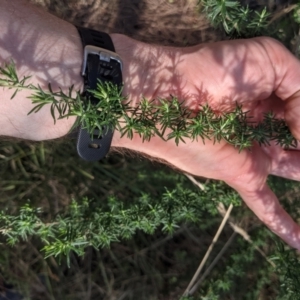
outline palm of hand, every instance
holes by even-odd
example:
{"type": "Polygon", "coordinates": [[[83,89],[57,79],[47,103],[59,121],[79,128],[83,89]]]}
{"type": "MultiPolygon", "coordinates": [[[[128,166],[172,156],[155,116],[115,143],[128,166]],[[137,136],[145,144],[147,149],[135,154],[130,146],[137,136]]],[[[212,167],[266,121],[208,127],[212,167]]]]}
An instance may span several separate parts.
{"type": "MultiPolygon", "coordinates": [[[[281,45],[273,40],[261,38],[260,39],[219,43],[201,46],[194,52],[186,56],[184,67],[185,71],[185,81],[181,83],[180,91],[182,95],[188,96],[190,107],[194,108],[205,102],[217,110],[221,111],[233,109],[236,103],[242,104],[258,122],[265,112],[273,111],[277,117],[286,119],[295,137],[299,139],[298,126],[298,109],[297,92],[300,86],[297,81],[300,74],[300,63],[281,45]]],[[[271,174],[291,179],[300,180],[300,152],[282,149],[279,145],[272,144],[271,146],[261,147],[256,144],[249,150],[245,150],[240,153],[232,146],[223,141],[215,144],[211,141],[206,141],[204,145],[202,141],[194,142],[189,141],[185,144],[181,144],[177,147],[170,145],[163,158],[169,161],[180,169],[198,176],[222,180],[237,190],[251,210],[273,231],[293,247],[300,249],[300,228],[282,208],[273,192],[269,188],[266,183],[267,176],[271,174]]]]}
{"type": "MultiPolygon", "coordinates": [[[[228,41],[180,49],[174,48],[151,48],[151,51],[138,51],[141,55],[145,54],[149,58],[141,77],[135,77],[127,86],[125,93],[131,95],[134,103],[143,96],[149,99],[164,98],[174,95],[181,99],[185,99],[187,105],[191,110],[199,109],[199,105],[207,104],[215,110],[220,112],[233,110],[238,102],[258,121],[262,118],[264,113],[273,111],[278,118],[285,118],[294,136],[300,141],[300,102],[298,97],[300,72],[300,62],[279,43],[269,38],[255,38],[257,39],[228,41]],[[148,76],[152,73],[156,76],[148,76]]],[[[158,137],[153,137],[150,142],[143,142],[139,135],[134,135],[132,140],[121,138],[115,133],[115,144],[127,148],[139,151],[163,160],[180,169],[193,175],[222,180],[238,191],[245,202],[268,227],[293,247],[300,249],[300,228],[282,208],[273,192],[269,188],[266,183],[267,175],[272,174],[300,181],[300,163],[298,151],[287,151],[275,145],[261,147],[255,144],[250,150],[239,151],[224,141],[218,143],[208,140],[203,144],[202,140],[194,141],[186,139],[186,143],[180,143],[177,147],[173,140],[166,142],[158,137]]]]}

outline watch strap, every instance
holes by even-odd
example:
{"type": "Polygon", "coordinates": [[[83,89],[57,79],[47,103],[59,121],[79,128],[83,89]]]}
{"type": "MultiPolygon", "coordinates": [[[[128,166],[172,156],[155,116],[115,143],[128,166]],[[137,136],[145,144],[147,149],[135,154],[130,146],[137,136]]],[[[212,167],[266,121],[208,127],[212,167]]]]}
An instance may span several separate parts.
{"type": "Polygon", "coordinates": [[[112,41],[110,37],[107,33],[97,31],[92,29],[80,27],[76,26],[78,27],[76,27],[80,35],[82,41],[83,47],[87,46],[88,45],[92,45],[109,50],[115,53],[115,49],[112,41]]]}
{"type": "MultiPolygon", "coordinates": [[[[99,100],[94,98],[92,94],[88,91],[91,90],[96,89],[98,80],[104,82],[108,81],[121,86],[122,82],[122,74],[121,65],[119,61],[113,59],[109,59],[105,51],[106,50],[113,52],[114,48],[112,41],[108,34],[90,29],[79,27],[77,27],[79,33],[84,47],[84,52],[90,46],[99,47],[99,49],[95,48],[99,53],[95,54],[94,52],[88,54],[84,59],[85,66],[83,71],[84,83],[84,90],[83,94],[92,104],[96,104],[99,100]],[[102,59],[100,53],[104,53],[102,59]]],[[[94,130],[92,137],[86,129],[81,127],[79,130],[77,140],[77,151],[80,157],[88,161],[97,161],[102,159],[109,151],[113,135],[113,130],[107,126],[103,126],[102,129],[101,135],[99,135],[99,130],[94,130]]]]}

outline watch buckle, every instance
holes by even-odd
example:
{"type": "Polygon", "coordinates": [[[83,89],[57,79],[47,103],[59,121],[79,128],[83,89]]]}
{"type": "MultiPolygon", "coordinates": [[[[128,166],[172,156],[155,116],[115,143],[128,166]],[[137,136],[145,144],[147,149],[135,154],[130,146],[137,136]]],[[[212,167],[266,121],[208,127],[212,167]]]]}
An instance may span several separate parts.
{"type": "Polygon", "coordinates": [[[88,55],[90,54],[94,54],[99,56],[99,60],[105,61],[108,62],[112,59],[116,61],[120,64],[121,72],[122,70],[122,61],[119,55],[114,52],[110,51],[106,49],[91,45],[88,45],[84,47],[84,55],[82,69],[82,76],[86,76],[86,70],[88,55]]]}

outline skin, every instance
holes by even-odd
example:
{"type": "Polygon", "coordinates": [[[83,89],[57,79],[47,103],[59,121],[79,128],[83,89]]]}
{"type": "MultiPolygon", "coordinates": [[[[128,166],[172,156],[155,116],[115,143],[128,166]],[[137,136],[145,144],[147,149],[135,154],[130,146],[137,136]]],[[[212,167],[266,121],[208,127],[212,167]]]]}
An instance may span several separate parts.
{"type": "MultiPolygon", "coordinates": [[[[186,105],[191,109],[197,109],[199,105],[207,103],[217,111],[225,111],[233,109],[237,103],[242,104],[245,109],[249,110],[256,120],[260,120],[264,113],[273,110],[278,117],[285,118],[294,136],[300,141],[300,63],[288,50],[277,41],[265,37],[246,40],[227,41],[186,48],[174,48],[143,44],[122,35],[112,34],[112,38],[117,52],[123,59],[124,93],[134,106],[144,96],[149,99],[174,95],[186,100],[186,105]]],[[[116,131],[114,135],[112,145],[137,151],[164,160],[182,170],[198,176],[222,180],[235,189],[262,222],[291,246],[300,249],[300,228],[282,208],[277,198],[267,185],[265,179],[271,174],[300,181],[300,156],[298,151],[284,150],[277,146],[263,147],[254,144],[251,150],[241,152],[224,142],[213,145],[209,140],[204,143],[187,141],[176,146],[174,141],[165,142],[155,137],[149,142],[143,142],[136,134],[132,140],[123,137],[116,131]]],[[[2,64],[11,57],[16,63],[18,73],[22,75],[33,75],[30,81],[46,89],[49,81],[55,89],[59,87],[66,91],[71,84],[82,91],[83,83],[80,73],[82,58],[82,45],[75,27],[30,5],[24,0],[0,0],[0,60],[2,64]]],[[[11,101],[12,90],[1,89],[0,131],[1,135],[33,140],[44,140],[62,137],[68,133],[74,122],[73,118],[61,120],[54,125],[48,108],[43,109],[37,114],[27,115],[33,106],[27,98],[28,92],[22,91],[11,101]]]]}
{"type": "MultiPolygon", "coordinates": [[[[236,103],[242,104],[245,109],[250,110],[255,119],[259,120],[265,112],[274,111],[278,117],[284,117],[296,138],[300,138],[299,129],[299,87],[300,66],[297,59],[293,56],[278,42],[269,38],[257,38],[249,40],[228,41],[181,49],[162,48],[150,51],[154,56],[161,57],[157,54],[164,50],[166,55],[163,59],[172,72],[168,72],[168,67],[159,69],[160,63],[155,66],[159,71],[160,77],[144,79],[138,86],[155,87],[153,95],[150,90],[140,91],[140,95],[133,97],[138,100],[144,92],[150,99],[159,95],[167,97],[170,93],[181,96],[187,100],[187,105],[192,109],[201,104],[207,103],[215,109],[221,111],[233,109],[236,103]],[[171,69],[175,56],[178,63],[171,69]]],[[[202,141],[181,143],[177,147],[173,141],[164,142],[156,137],[148,143],[144,143],[136,136],[133,141],[119,140],[124,147],[140,151],[165,160],[186,172],[199,176],[223,180],[229,185],[236,189],[249,207],[257,216],[263,222],[273,231],[293,247],[300,249],[300,234],[299,227],[281,207],[276,197],[266,184],[267,175],[271,174],[295,180],[300,180],[299,163],[299,152],[284,150],[278,146],[264,147],[253,145],[252,151],[244,151],[240,153],[230,145],[224,142],[217,144],[207,141],[203,145],[202,141]]]]}

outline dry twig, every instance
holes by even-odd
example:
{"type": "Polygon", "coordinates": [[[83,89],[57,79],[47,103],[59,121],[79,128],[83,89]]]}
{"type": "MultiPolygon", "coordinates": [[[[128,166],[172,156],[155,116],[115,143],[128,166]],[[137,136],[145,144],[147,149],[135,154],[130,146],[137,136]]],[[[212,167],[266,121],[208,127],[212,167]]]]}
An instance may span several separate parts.
{"type": "Polygon", "coordinates": [[[222,231],[228,219],[230,214],[233,207],[233,206],[231,203],[221,223],[215,236],[214,237],[212,242],[209,247],[198,268],[188,286],[183,295],[183,296],[187,296],[190,294],[190,290],[194,284],[198,277],[210,254],[222,231]]]}

